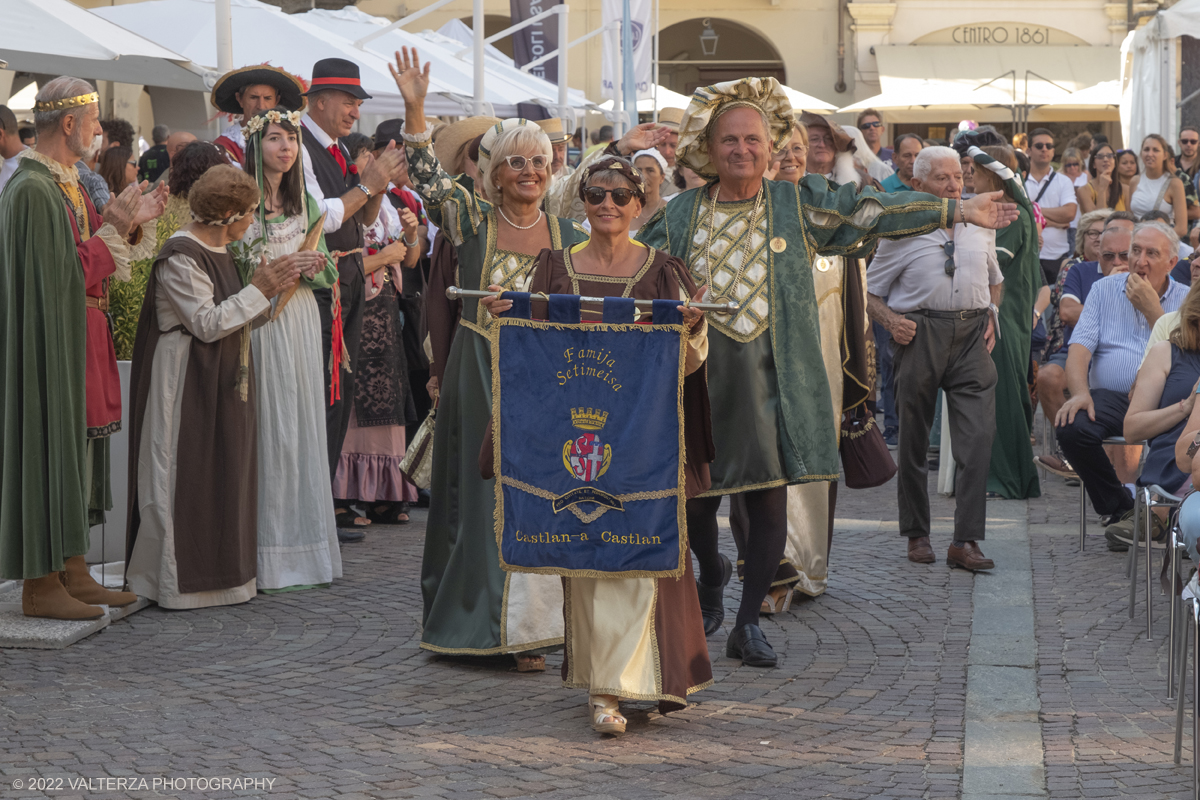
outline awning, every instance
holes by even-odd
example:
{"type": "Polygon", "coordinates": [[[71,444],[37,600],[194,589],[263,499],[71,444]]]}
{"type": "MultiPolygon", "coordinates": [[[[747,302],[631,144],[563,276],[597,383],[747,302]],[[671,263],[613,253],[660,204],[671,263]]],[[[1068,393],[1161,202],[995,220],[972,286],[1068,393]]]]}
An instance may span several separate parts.
{"type": "Polygon", "coordinates": [[[840,110],[853,111],[869,107],[879,108],[893,122],[945,120],[964,115],[979,121],[1010,121],[1013,106],[1029,106],[1029,121],[1059,117],[1081,121],[1114,118],[1111,103],[1075,104],[1070,110],[1038,109],[1068,100],[1076,92],[1104,81],[1119,79],[1120,55],[1118,48],[1100,46],[1090,47],[1019,46],[967,47],[927,46],[877,46],[875,50],[883,93],[840,110]]]}
{"type": "Polygon", "coordinates": [[[6,61],[8,70],[55,75],[66,74],[81,78],[191,90],[206,91],[205,69],[189,62],[186,57],[101,18],[67,0],[4,0],[0,16],[0,60],[6,61]]]}
{"type": "MultiPolygon", "coordinates": [[[[388,71],[389,60],[374,52],[361,50],[339,35],[303,19],[302,15],[287,15],[280,8],[255,0],[231,0],[234,68],[265,62],[309,80],[314,63],[323,58],[338,57],[354,61],[360,68],[362,86],[373,97],[362,105],[362,113],[396,115],[404,109],[403,101],[388,71]]],[[[215,65],[217,61],[214,0],[148,0],[141,2],[96,8],[93,13],[139,35],[159,42],[199,64],[215,65]]],[[[431,115],[465,114],[463,104],[453,99],[455,87],[441,80],[435,72],[431,77],[431,91],[425,109],[431,115]]]]}

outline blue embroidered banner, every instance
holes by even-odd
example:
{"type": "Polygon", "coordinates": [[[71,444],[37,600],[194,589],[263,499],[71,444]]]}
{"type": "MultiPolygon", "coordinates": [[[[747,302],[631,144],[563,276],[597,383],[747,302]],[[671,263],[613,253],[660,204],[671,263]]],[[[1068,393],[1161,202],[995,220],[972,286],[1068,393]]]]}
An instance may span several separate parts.
{"type": "MultiPolygon", "coordinates": [[[[686,337],[677,301],[655,301],[651,322],[634,324],[632,300],[605,301],[604,323],[580,323],[579,297],[555,295],[549,301],[549,322],[503,315],[491,333],[493,373],[493,439],[496,482],[496,529],[501,565],[507,571],[546,573],[580,577],[679,577],[687,551],[686,536],[682,390],[686,337]]],[[[513,304],[527,315],[528,303],[513,304]]]]}

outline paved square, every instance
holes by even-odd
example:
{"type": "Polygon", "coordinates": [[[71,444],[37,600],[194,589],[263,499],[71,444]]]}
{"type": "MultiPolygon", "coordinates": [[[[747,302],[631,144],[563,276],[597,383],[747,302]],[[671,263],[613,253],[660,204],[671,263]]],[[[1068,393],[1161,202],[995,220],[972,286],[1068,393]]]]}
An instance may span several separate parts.
{"type": "MultiPolygon", "coordinates": [[[[1157,638],[1145,642],[1141,600],[1136,620],[1128,619],[1124,555],[1110,554],[1098,537],[1077,553],[1078,492],[1051,475],[1037,501],[992,503],[985,552],[998,560],[996,575],[981,575],[907,562],[897,530],[895,483],[871,491],[840,491],[829,592],[763,624],[781,659],[777,670],[745,668],[723,656],[727,628],[709,640],[716,681],[686,710],[663,718],[646,703],[629,703],[630,733],[619,739],[597,737],[589,727],[582,693],[559,685],[560,656],[549,656],[546,674],[518,674],[510,661],[440,658],[418,649],[421,606],[419,579],[424,511],[408,526],[372,530],[364,544],[343,546],[346,577],[327,590],[259,597],[244,606],[184,612],[148,608],[62,651],[0,651],[5,728],[0,745],[2,797],[545,798],[747,797],[944,798],[999,796],[1183,798],[1190,791],[1190,729],[1182,767],[1172,765],[1174,705],[1166,700],[1166,599],[1156,593],[1157,638]]],[[[951,500],[934,497],[935,549],[942,558],[950,541],[951,500]]],[[[726,606],[735,608],[738,589],[731,586],[726,606]]]]}

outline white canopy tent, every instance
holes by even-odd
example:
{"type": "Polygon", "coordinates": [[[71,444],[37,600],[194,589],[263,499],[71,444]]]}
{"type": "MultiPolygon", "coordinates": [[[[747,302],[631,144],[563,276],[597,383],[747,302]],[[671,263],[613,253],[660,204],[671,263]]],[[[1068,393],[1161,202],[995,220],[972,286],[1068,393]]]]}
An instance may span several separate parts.
{"type": "MultiPolygon", "coordinates": [[[[686,109],[692,97],[680,94],[658,84],[656,93],[649,97],[638,100],[636,109],[640,113],[653,113],[656,109],[660,111],[665,108],[675,108],[686,109]]],[[[614,101],[611,98],[598,106],[602,111],[609,111],[613,109],[614,101]]]]}
{"type": "MultiPolygon", "coordinates": [[[[403,112],[403,101],[387,68],[388,60],[373,51],[356,48],[348,41],[300,16],[284,14],[279,8],[254,0],[231,0],[233,62],[236,67],[265,62],[292,72],[307,80],[311,77],[313,65],[322,58],[341,57],[359,64],[363,89],[373,97],[362,105],[362,113],[392,115],[403,112]]],[[[215,0],[147,0],[143,2],[94,9],[93,13],[128,30],[159,42],[199,64],[213,65],[217,63],[215,0]]],[[[459,115],[465,113],[463,104],[454,99],[460,87],[450,84],[435,74],[431,79],[431,93],[425,109],[432,115],[459,115]]],[[[498,108],[505,108],[505,102],[497,102],[498,108]]]]}
{"type": "Polygon", "coordinates": [[[1182,0],[1168,9],[1162,10],[1143,27],[1127,35],[1121,46],[1121,63],[1123,92],[1120,109],[1122,135],[1127,147],[1138,147],[1148,133],[1159,133],[1173,141],[1178,130],[1178,109],[1185,102],[1200,102],[1200,98],[1190,97],[1177,102],[1178,39],[1184,34],[1200,38],[1200,0],[1182,0]]]}
{"type": "MultiPolygon", "coordinates": [[[[365,43],[362,49],[390,61],[403,46],[416,47],[421,58],[432,62],[431,75],[452,88],[453,92],[467,102],[474,96],[473,62],[469,56],[461,59],[455,55],[465,46],[457,41],[431,31],[413,33],[400,29],[392,29],[382,36],[365,43]]],[[[550,105],[556,104],[557,86],[537,77],[522,72],[509,63],[489,60],[485,95],[499,116],[517,116],[517,103],[534,102],[550,105]]],[[[350,6],[335,11],[320,9],[311,10],[296,16],[350,42],[355,42],[392,23],[389,19],[370,15],[350,6]]],[[[570,92],[568,98],[575,107],[583,107],[589,103],[581,92],[570,92]]]]}
{"type": "Polygon", "coordinates": [[[787,86],[782,86],[795,112],[805,111],[826,116],[836,111],[837,107],[810,95],[798,91],[787,86]]]}
{"type": "MultiPolygon", "coordinates": [[[[1100,46],[1082,47],[1055,46],[969,47],[943,46],[876,46],[882,94],[840,109],[843,113],[877,107],[892,122],[943,121],[964,116],[982,122],[1027,122],[1047,118],[1045,110],[1072,97],[1075,92],[1118,76],[1119,69],[1117,48],[1100,46]]],[[[1112,114],[1106,102],[1075,106],[1074,119],[1105,119],[1112,114]]]]}
{"type": "MultiPolygon", "coordinates": [[[[451,19],[440,27],[436,32],[441,35],[459,43],[460,48],[474,46],[473,32],[469,26],[459,19],[451,19]]],[[[515,66],[515,61],[492,44],[485,44],[485,54],[488,58],[496,60],[509,66],[515,66]]]]}
{"type": "Polygon", "coordinates": [[[0,7],[0,60],[5,61],[9,70],[55,75],[66,74],[87,79],[203,91],[210,87],[205,81],[207,71],[176,52],[96,15],[67,0],[4,0],[0,7]]]}

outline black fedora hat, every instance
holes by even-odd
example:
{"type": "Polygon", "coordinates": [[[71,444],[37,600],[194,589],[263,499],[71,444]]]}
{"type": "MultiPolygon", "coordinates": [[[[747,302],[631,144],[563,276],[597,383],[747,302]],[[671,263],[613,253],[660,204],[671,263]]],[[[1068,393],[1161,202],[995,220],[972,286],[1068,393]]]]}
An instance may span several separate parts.
{"type": "Polygon", "coordinates": [[[311,95],[320,91],[332,89],[342,91],[362,100],[370,99],[372,97],[362,89],[359,68],[357,64],[348,60],[339,58],[327,58],[314,63],[312,79],[307,94],[311,95]]]}
{"type": "Polygon", "coordinates": [[[402,135],[404,120],[399,118],[385,120],[378,125],[374,133],[373,140],[373,149],[380,149],[387,146],[390,141],[395,141],[398,147],[404,147],[402,135]]]}
{"type": "Polygon", "coordinates": [[[231,71],[222,76],[213,87],[210,98],[211,104],[222,112],[240,115],[243,111],[237,99],[237,93],[248,86],[259,85],[269,85],[276,89],[279,94],[278,105],[290,111],[302,111],[307,105],[302,80],[286,71],[266,64],[258,64],[231,71]]]}

